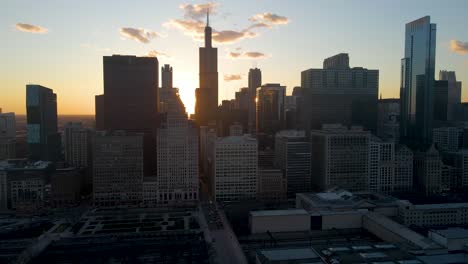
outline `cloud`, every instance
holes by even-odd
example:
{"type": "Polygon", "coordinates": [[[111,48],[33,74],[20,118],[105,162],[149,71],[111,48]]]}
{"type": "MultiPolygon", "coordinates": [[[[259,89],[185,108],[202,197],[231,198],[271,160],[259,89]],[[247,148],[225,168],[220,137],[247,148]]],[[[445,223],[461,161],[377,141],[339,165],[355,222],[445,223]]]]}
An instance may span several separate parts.
{"type": "Polygon", "coordinates": [[[257,34],[253,32],[247,31],[222,30],[224,31],[216,31],[214,32],[212,37],[214,42],[217,43],[233,43],[241,40],[247,38],[253,38],[257,36],[257,34]]]}
{"type": "Polygon", "coordinates": [[[457,40],[451,40],[450,43],[450,47],[451,51],[461,54],[468,54],[468,42],[464,42],[457,40]]]}
{"type": "Polygon", "coordinates": [[[269,24],[262,22],[258,22],[260,23],[255,23],[248,27],[248,29],[261,28],[271,28],[273,27],[269,24]]]}
{"type": "Polygon", "coordinates": [[[21,23],[17,23],[15,26],[16,29],[20,31],[31,33],[47,33],[48,31],[48,29],[40,26],[29,24],[21,23]]]}
{"type": "Polygon", "coordinates": [[[242,78],[240,74],[224,74],[224,81],[234,81],[241,80],[242,78]]]}
{"type": "Polygon", "coordinates": [[[218,3],[208,2],[210,3],[196,4],[181,4],[179,7],[184,10],[184,17],[189,19],[198,20],[202,18],[205,18],[207,14],[208,9],[211,16],[212,13],[213,15],[217,13],[217,9],[219,5],[218,3]]]}
{"type": "Polygon", "coordinates": [[[232,52],[232,51],[228,53],[228,58],[235,59],[262,59],[267,57],[268,56],[264,53],[255,51],[249,51],[241,53],[242,52],[232,52]]]}
{"type": "Polygon", "coordinates": [[[136,28],[124,27],[125,28],[120,28],[120,33],[123,37],[134,40],[138,42],[145,43],[149,43],[151,39],[152,39],[159,36],[158,33],[152,31],[148,31],[144,29],[140,28],[136,28]]]}
{"type": "Polygon", "coordinates": [[[262,23],[277,25],[287,24],[289,23],[289,19],[287,17],[267,12],[263,13],[257,14],[250,18],[250,21],[262,23]]]}
{"type": "Polygon", "coordinates": [[[166,53],[160,51],[154,50],[152,50],[148,52],[147,56],[150,57],[165,57],[170,58],[170,56],[166,53]]]}

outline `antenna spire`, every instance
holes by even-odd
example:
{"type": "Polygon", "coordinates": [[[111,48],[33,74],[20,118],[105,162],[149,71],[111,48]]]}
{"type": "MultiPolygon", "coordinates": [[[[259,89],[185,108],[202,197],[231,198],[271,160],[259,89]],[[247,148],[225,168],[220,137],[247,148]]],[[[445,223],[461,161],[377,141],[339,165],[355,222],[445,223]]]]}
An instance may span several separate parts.
{"type": "Polygon", "coordinates": [[[206,26],[209,27],[209,8],[207,8],[207,17],[206,26]]]}

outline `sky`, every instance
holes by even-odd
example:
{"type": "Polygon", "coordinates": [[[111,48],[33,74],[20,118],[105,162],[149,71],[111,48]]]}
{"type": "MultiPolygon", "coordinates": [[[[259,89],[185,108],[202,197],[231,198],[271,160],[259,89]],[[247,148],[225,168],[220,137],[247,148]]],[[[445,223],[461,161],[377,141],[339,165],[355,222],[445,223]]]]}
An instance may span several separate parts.
{"type": "Polygon", "coordinates": [[[158,57],[159,65],[172,64],[174,72],[174,82],[189,113],[193,113],[195,102],[195,90],[198,86],[198,47],[203,46],[200,33],[205,23],[205,10],[208,5],[211,11],[210,22],[214,32],[214,46],[218,48],[219,101],[234,98],[235,92],[247,85],[248,68],[257,67],[261,69],[263,77],[262,83],[280,83],[287,86],[287,94],[291,93],[294,86],[300,86],[300,72],[310,68],[321,68],[324,58],[343,52],[349,54],[351,66],[379,69],[379,92],[384,98],[399,97],[400,61],[403,56],[404,34],[405,24],[423,16],[430,15],[432,23],[437,23],[436,78],[439,70],[456,70],[457,79],[463,82],[462,101],[468,101],[468,0],[437,1],[429,0],[398,0],[386,1],[364,0],[245,0],[206,2],[201,1],[123,0],[102,1],[88,0],[73,1],[53,0],[3,0],[0,12],[0,57],[4,60],[0,65],[0,107],[6,112],[25,114],[25,84],[38,84],[51,88],[58,96],[58,114],[94,114],[94,96],[103,93],[103,70],[102,57],[114,54],[158,57]]]}

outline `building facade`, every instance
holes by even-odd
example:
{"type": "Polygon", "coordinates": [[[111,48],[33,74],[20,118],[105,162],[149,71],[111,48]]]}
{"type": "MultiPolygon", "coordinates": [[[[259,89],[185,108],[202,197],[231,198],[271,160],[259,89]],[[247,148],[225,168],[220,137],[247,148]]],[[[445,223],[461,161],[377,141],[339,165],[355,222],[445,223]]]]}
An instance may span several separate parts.
{"type": "Polygon", "coordinates": [[[89,129],[85,129],[80,122],[76,123],[70,122],[65,125],[64,130],[64,139],[65,157],[65,161],[71,166],[79,168],[88,168],[91,164],[92,137],[92,133],[89,129]]]}
{"type": "Polygon", "coordinates": [[[255,134],[256,126],[256,104],[257,88],[261,87],[262,81],[262,77],[261,70],[257,68],[252,68],[249,70],[248,77],[248,132],[251,134],[255,134]]]}
{"type": "Polygon", "coordinates": [[[310,143],[306,138],[305,131],[289,130],[285,130],[277,133],[275,139],[275,167],[281,169],[287,182],[287,195],[292,198],[295,197],[296,193],[307,192],[311,192],[311,150],[310,143]]]}
{"type": "Polygon", "coordinates": [[[379,70],[370,70],[360,67],[349,68],[349,59],[347,54],[340,54],[325,60],[323,69],[310,69],[306,70],[301,73],[301,86],[304,92],[301,109],[301,122],[305,129],[320,129],[323,124],[340,123],[348,126],[353,125],[359,125],[374,132],[376,131],[377,119],[377,108],[378,94],[379,74],[379,70]]]}
{"type": "Polygon", "coordinates": [[[107,132],[98,131],[94,137],[93,158],[93,196],[95,205],[108,206],[118,206],[122,205],[135,206],[139,205],[142,200],[142,185],[144,173],[143,170],[143,133],[133,133],[122,131],[107,132]]]}
{"type": "Polygon", "coordinates": [[[34,85],[26,85],[26,97],[27,119],[27,140],[29,148],[29,152],[31,160],[37,160],[56,161],[60,159],[61,153],[61,140],[57,128],[57,97],[53,90],[39,85],[34,85]]]}
{"type": "Polygon", "coordinates": [[[400,130],[400,136],[403,142],[416,143],[431,143],[432,139],[432,126],[434,106],[434,85],[435,63],[436,37],[436,24],[431,23],[429,15],[406,24],[404,57],[401,61],[401,87],[400,91],[401,107],[400,130]]]}
{"type": "Polygon", "coordinates": [[[213,162],[211,176],[211,186],[213,195],[216,200],[223,201],[248,200],[252,200],[256,198],[257,188],[258,158],[258,147],[257,140],[247,135],[242,136],[233,136],[222,138],[217,138],[213,143],[210,156],[213,162]]]}

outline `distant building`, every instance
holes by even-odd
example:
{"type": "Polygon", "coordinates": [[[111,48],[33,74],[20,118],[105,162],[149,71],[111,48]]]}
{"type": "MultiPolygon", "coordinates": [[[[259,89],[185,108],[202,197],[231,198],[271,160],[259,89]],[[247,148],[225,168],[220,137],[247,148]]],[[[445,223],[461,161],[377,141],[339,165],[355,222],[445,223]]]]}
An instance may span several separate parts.
{"type": "Polygon", "coordinates": [[[16,141],[15,139],[5,138],[0,138],[0,160],[16,158],[16,141]]]}
{"type": "Polygon", "coordinates": [[[287,193],[288,197],[294,197],[296,193],[307,192],[311,192],[311,148],[310,143],[306,138],[305,131],[289,130],[285,130],[277,133],[275,137],[275,167],[281,169],[287,182],[287,193]]]}
{"type": "Polygon", "coordinates": [[[367,190],[369,185],[368,181],[369,169],[369,147],[371,135],[369,131],[365,131],[360,127],[353,127],[350,129],[341,125],[324,125],[321,130],[313,130],[310,132],[311,136],[311,160],[312,184],[317,187],[323,190],[338,186],[349,190],[356,191],[367,190]]]}
{"type": "Polygon", "coordinates": [[[310,69],[306,70],[301,73],[301,86],[304,92],[301,109],[301,123],[307,129],[320,129],[323,124],[340,123],[348,126],[353,125],[359,125],[374,132],[376,131],[377,119],[377,106],[378,94],[379,70],[370,70],[360,67],[349,68],[349,59],[347,54],[339,54],[324,60],[324,69],[310,69]]]}
{"type": "Polygon", "coordinates": [[[452,121],[456,120],[459,114],[460,108],[462,88],[462,83],[456,79],[456,75],[454,71],[446,71],[444,70],[439,72],[439,80],[443,80],[448,81],[448,90],[447,113],[447,120],[452,121]]]}
{"type": "Polygon", "coordinates": [[[274,143],[274,135],[280,130],[284,129],[285,115],[284,117],[285,109],[285,99],[286,87],[279,84],[264,84],[259,89],[257,93],[257,127],[256,131],[259,136],[261,150],[265,147],[272,147],[274,143]]]}
{"type": "Polygon", "coordinates": [[[242,136],[234,136],[216,139],[213,143],[210,156],[212,160],[211,183],[212,192],[216,200],[224,201],[247,200],[255,199],[257,191],[258,155],[258,147],[257,140],[247,135],[242,136]]]}
{"type": "Polygon", "coordinates": [[[80,201],[83,184],[82,176],[77,168],[64,168],[62,169],[58,169],[53,172],[50,177],[50,184],[51,188],[50,201],[52,207],[60,208],[67,207],[76,206],[80,201]]]}
{"type": "Polygon", "coordinates": [[[261,70],[257,68],[252,68],[249,70],[248,79],[248,103],[248,132],[251,134],[255,134],[256,126],[256,102],[257,88],[261,87],[262,81],[262,77],[261,70]]]}
{"type": "Polygon", "coordinates": [[[209,18],[207,14],[207,22],[204,31],[204,47],[199,47],[199,88],[197,88],[195,93],[196,97],[196,101],[195,110],[196,120],[199,125],[206,125],[211,121],[217,119],[218,97],[218,73],[217,48],[212,47],[212,29],[209,24],[209,18]]]}
{"type": "Polygon", "coordinates": [[[402,200],[398,202],[398,214],[397,219],[406,226],[414,225],[420,227],[450,226],[459,225],[468,225],[468,219],[466,216],[468,213],[468,203],[454,203],[432,204],[413,204],[408,201],[402,200]]]}
{"type": "Polygon", "coordinates": [[[0,108],[0,138],[5,138],[14,139],[16,136],[16,124],[15,113],[2,113],[0,108]]]}
{"type": "Polygon", "coordinates": [[[27,127],[27,140],[29,147],[30,158],[33,160],[58,161],[61,155],[61,139],[57,129],[57,97],[53,90],[39,85],[32,85],[26,85],[27,127]]]}
{"type": "Polygon", "coordinates": [[[417,183],[417,187],[423,192],[427,195],[440,193],[442,190],[442,169],[443,163],[440,155],[436,148],[432,145],[429,149],[425,151],[421,150],[415,152],[414,159],[414,168],[415,178],[417,183]]]}
{"type": "Polygon", "coordinates": [[[390,140],[395,142],[399,141],[399,132],[400,106],[400,99],[380,99],[378,103],[378,113],[377,132],[377,136],[385,140],[390,140]]]}
{"type": "Polygon", "coordinates": [[[76,123],[70,122],[65,125],[64,130],[64,139],[65,157],[65,161],[70,165],[79,168],[86,168],[91,165],[92,145],[92,135],[90,130],[83,127],[82,123],[76,123]]]}
{"type": "Polygon", "coordinates": [[[436,24],[431,23],[429,15],[406,24],[405,37],[405,56],[401,61],[401,87],[400,94],[401,104],[400,127],[400,137],[403,142],[412,143],[422,143],[429,144],[432,140],[432,126],[434,106],[434,86],[435,64],[436,36],[436,24]]]}
{"type": "Polygon", "coordinates": [[[144,135],[141,133],[133,133],[121,131],[109,132],[100,131],[95,134],[93,152],[93,192],[94,204],[104,206],[139,205],[142,200],[142,185],[144,173],[143,170],[143,141],[144,135]]]}

